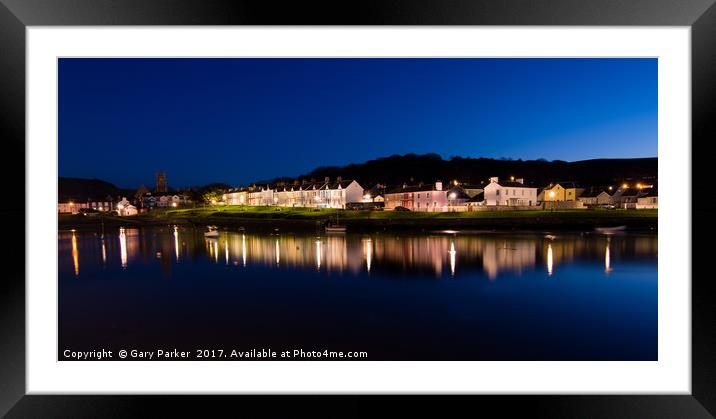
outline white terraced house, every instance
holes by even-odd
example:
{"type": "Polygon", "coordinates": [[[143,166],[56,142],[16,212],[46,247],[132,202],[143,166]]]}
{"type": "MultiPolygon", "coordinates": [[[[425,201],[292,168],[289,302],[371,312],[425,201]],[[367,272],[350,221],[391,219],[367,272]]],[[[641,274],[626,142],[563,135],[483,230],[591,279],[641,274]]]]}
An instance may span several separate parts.
{"type": "Polygon", "coordinates": [[[328,177],[322,183],[312,182],[306,182],[298,184],[280,186],[268,185],[251,187],[247,190],[230,191],[222,196],[223,200],[226,204],[234,205],[301,207],[340,208],[346,208],[346,204],[360,202],[363,198],[363,188],[356,180],[343,180],[339,177],[334,183],[328,177]]]}
{"type": "Polygon", "coordinates": [[[516,179],[513,181],[499,181],[499,177],[491,177],[488,185],[485,186],[484,191],[485,204],[489,206],[537,206],[537,188],[528,187],[524,185],[523,179],[516,179]]]}

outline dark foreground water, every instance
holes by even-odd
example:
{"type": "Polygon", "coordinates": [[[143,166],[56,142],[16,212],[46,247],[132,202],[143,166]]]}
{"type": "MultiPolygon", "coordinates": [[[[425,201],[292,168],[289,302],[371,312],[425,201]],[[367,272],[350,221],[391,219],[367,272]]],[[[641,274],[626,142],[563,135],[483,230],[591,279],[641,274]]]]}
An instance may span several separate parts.
{"type": "Polygon", "coordinates": [[[59,360],[65,351],[185,349],[195,360],[197,350],[245,351],[267,349],[274,351],[366,351],[368,360],[657,360],[657,235],[648,233],[496,233],[442,232],[407,234],[334,235],[296,234],[258,235],[233,231],[221,232],[219,239],[205,239],[202,229],[165,227],[113,229],[100,232],[59,231],[59,360]]]}

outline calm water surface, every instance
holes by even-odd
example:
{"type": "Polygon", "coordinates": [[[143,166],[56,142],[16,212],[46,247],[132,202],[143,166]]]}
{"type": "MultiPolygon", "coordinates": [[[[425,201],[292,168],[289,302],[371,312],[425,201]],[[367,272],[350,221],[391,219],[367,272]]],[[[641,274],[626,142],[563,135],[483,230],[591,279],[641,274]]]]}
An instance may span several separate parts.
{"type": "Polygon", "coordinates": [[[657,235],[649,233],[484,233],[456,232],[322,235],[310,234],[254,234],[223,230],[218,239],[205,239],[201,229],[165,227],[108,229],[103,232],[59,231],[59,350],[178,348],[191,351],[203,348],[241,349],[366,351],[371,360],[657,360],[657,235]]]}

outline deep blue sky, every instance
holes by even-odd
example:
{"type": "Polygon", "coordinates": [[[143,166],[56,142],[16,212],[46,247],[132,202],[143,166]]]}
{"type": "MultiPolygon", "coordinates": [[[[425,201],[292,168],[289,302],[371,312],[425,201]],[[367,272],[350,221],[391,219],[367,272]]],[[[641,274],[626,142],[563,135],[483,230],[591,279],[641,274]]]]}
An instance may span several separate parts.
{"type": "Polygon", "coordinates": [[[444,156],[577,160],[597,158],[650,157],[657,156],[657,59],[59,59],[59,175],[103,179],[122,187],[153,186],[155,171],[164,169],[170,186],[177,187],[222,182],[237,185],[280,176],[296,176],[323,165],[342,165],[394,154],[434,152],[444,156]]]}

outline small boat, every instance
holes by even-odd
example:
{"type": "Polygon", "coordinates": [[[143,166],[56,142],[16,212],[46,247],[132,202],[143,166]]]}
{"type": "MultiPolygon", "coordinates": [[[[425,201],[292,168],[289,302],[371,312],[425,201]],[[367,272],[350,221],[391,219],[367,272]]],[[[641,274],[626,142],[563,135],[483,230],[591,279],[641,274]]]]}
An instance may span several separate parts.
{"type": "Polygon", "coordinates": [[[344,225],[339,224],[338,220],[338,216],[336,213],[336,219],[335,223],[328,223],[325,227],[326,234],[327,233],[345,233],[346,231],[346,226],[344,225]]]}
{"type": "Polygon", "coordinates": [[[207,238],[215,238],[219,237],[219,233],[216,227],[209,227],[209,231],[205,232],[204,235],[207,238]]]}
{"type": "Polygon", "coordinates": [[[602,233],[613,233],[623,231],[627,228],[625,227],[627,226],[623,225],[622,226],[610,227],[597,227],[596,226],[595,231],[602,233]]]}
{"type": "Polygon", "coordinates": [[[328,233],[345,233],[346,231],[346,226],[338,225],[327,225],[324,230],[328,233]]]}

